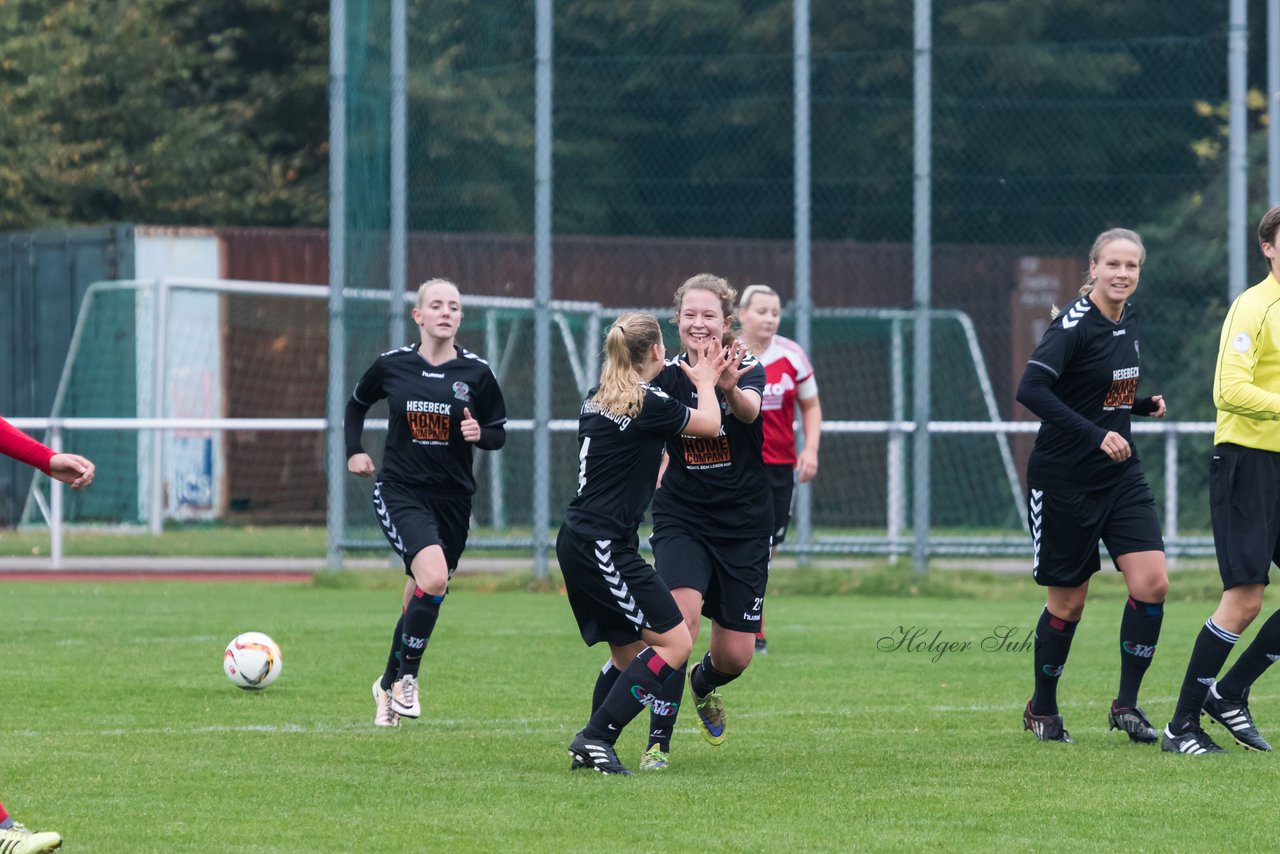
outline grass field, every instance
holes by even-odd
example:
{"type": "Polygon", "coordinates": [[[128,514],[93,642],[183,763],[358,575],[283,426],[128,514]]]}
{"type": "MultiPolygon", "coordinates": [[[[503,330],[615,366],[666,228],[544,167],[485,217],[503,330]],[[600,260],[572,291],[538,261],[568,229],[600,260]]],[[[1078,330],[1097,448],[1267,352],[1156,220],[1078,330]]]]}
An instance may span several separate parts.
{"type": "MultiPolygon", "coordinates": [[[[71,529],[64,537],[64,553],[70,557],[163,556],[315,558],[321,560],[326,556],[327,532],[322,526],[282,526],[262,527],[240,526],[182,526],[169,528],[157,535],[141,532],[116,532],[87,529],[71,529]]],[[[49,531],[37,528],[29,530],[0,530],[0,557],[37,557],[50,555],[49,531]]]]}
{"type": "MultiPolygon", "coordinates": [[[[717,749],[700,740],[691,711],[681,715],[668,773],[617,779],[569,772],[565,746],[584,720],[601,651],[583,648],[563,595],[512,590],[481,579],[461,579],[447,601],[424,665],[424,718],[397,731],[374,731],[369,685],[384,661],[401,578],[378,572],[322,578],[314,584],[0,582],[4,614],[0,656],[7,666],[0,697],[0,797],[21,821],[62,831],[68,851],[767,851],[1070,848],[1146,851],[1273,848],[1269,821],[1238,817],[1270,815],[1280,775],[1276,757],[1232,751],[1223,758],[1168,756],[1106,731],[1106,706],[1114,691],[1122,589],[1113,577],[1099,577],[1061,687],[1063,712],[1077,745],[1039,744],[1021,730],[1020,711],[1029,691],[1030,651],[983,651],[981,642],[999,626],[1016,627],[1015,642],[1025,638],[1043,600],[1025,579],[957,574],[919,586],[874,573],[843,584],[818,576],[790,575],[767,606],[771,651],[726,690],[729,739],[717,749]],[[279,682],[261,694],[238,691],[221,674],[221,649],[234,633],[265,630],[282,645],[286,664],[279,682]],[[883,651],[912,626],[966,648],[883,651]]],[[[1176,574],[1161,643],[1144,691],[1144,704],[1158,724],[1169,715],[1194,634],[1210,610],[1211,575],[1176,574]]],[[[1252,705],[1265,733],[1280,734],[1280,685],[1273,674],[1260,683],[1252,705]]],[[[643,748],[643,722],[625,732],[618,753],[634,767],[643,748]]]]}

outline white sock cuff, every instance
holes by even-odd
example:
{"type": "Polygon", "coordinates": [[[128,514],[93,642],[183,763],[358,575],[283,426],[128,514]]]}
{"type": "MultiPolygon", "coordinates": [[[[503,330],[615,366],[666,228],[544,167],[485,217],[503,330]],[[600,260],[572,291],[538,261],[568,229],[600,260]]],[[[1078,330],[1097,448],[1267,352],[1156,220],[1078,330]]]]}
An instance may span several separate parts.
{"type": "Polygon", "coordinates": [[[1219,626],[1213,621],[1211,616],[1206,622],[1205,627],[1221,640],[1229,644],[1233,645],[1238,642],[1240,635],[1228,631],[1219,626]]]}

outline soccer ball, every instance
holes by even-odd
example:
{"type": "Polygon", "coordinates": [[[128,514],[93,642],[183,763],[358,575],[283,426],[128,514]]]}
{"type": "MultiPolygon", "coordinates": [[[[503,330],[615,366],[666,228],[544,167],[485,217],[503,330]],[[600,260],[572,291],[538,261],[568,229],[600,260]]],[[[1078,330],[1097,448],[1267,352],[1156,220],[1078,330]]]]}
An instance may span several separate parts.
{"type": "Polygon", "coordinates": [[[280,675],[282,668],[282,656],[279,646],[266,634],[259,632],[245,632],[232,639],[225,650],[223,665],[227,677],[237,686],[246,690],[260,690],[272,684],[280,675]]]}

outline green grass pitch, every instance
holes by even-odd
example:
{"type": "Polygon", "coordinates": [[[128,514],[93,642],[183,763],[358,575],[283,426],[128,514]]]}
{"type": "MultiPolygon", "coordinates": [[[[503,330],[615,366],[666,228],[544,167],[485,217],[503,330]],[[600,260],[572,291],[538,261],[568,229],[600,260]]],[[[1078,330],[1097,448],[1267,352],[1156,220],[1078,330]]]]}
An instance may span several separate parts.
{"type": "MultiPolygon", "coordinates": [[[[899,595],[812,595],[784,590],[767,604],[771,651],[725,691],[729,728],[726,744],[714,749],[698,736],[692,708],[682,713],[667,773],[620,779],[569,771],[565,746],[584,721],[602,651],[583,648],[562,594],[496,590],[464,578],[448,598],[424,665],[424,717],[395,731],[374,731],[369,686],[384,661],[401,583],[389,573],[378,579],[309,584],[1,582],[0,797],[20,821],[63,832],[67,852],[626,851],[775,851],[1071,849],[1147,850],[1266,849],[1275,843],[1267,817],[1280,781],[1280,757],[1247,753],[1232,745],[1227,757],[1174,757],[1106,731],[1106,710],[1118,673],[1117,630],[1124,594],[1113,573],[1098,579],[1062,683],[1062,708],[1077,745],[1040,744],[1021,729],[1020,714],[1031,684],[1029,650],[983,651],[981,642],[1000,626],[1015,627],[1024,639],[1044,600],[1024,579],[998,578],[932,585],[899,595]],[[261,694],[238,691],[221,674],[221,649],[245,629],[269,632],[284,650],[281,680],[261,694]],[[926,629],[916,642],[970,643],[944,652],[893,648],[900,627],[926,629]]],[[[1211,609],[1212,576],[1175,573],[1161,644],[1144,690],[1144,705],[1159,726],[1169,715],[1195,633],[1211,609]]],[[[1265,735],[1280,736],[1280,680],[1271,673],[1258,684],[1253,708],[1265,735]]],[[[618,747],[623,762],[638,765],[647,714],[626,730],[618,747]]]]}

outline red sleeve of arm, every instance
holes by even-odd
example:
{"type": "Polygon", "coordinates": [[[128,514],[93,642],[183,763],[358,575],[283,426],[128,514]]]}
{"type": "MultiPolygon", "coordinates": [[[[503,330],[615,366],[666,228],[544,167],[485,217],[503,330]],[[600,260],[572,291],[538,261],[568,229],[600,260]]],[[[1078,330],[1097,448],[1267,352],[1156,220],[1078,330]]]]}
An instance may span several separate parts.
{"type": "Polygon", "coordinates": [[[40,470],[46,474],[49,474],[49,463],[55,452],[16,428],[0,416],[0,452],[40,470]]]}

